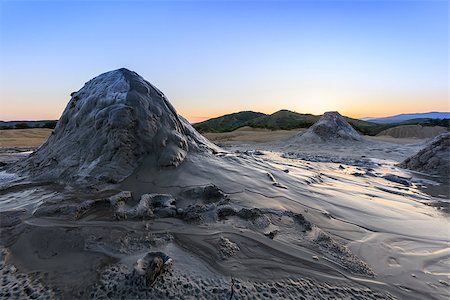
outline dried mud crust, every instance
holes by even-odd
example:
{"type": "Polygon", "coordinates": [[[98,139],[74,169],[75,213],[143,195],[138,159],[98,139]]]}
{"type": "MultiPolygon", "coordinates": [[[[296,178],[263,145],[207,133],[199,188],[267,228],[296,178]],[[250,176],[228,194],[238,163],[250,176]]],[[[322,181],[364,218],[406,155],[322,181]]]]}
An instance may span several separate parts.
{"type": "Polygon", "coordinates": [[[5,257],[8,252],[4,249],[0,249],[0,279],[1,277],[0,299],[35,299],[42,300],[57,299],[56,294],[53,290],[46,287],[40,282],[40,278],[48,275],[37,272],[30,274],[21,274],[14,265],[9,265],[5,264],[5,257]]]}
{"type": "Polygon", "coordinates": [[[306,278],[285,279],[265,281],[256,281],[231,277],[204,277],[194,274],[186,274],[176,270],[167,273],[150,287],[146,282],[144,277],[138,275],[124,265],[118,264],[107,268],[101,273],[100,282],[93,287],[89,293],[91,299],[196,299],[267,299],[271,298],[286,299],[395,299],[391,294],[375,291],[365,287],[330,284],[306,278]]]}

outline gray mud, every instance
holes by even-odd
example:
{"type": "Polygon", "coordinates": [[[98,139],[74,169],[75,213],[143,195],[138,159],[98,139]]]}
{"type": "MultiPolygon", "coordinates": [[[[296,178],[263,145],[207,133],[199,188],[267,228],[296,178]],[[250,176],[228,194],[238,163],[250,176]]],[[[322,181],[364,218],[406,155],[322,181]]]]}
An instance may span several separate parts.
{"type": "Polygon", "coordinates": [[[438,199],[420,190],[425,183],[408,171],[398,168],[396,164],[419,149],[421,145],[398,145],[360,140],[348,126],[337,117],[338,133],[329,126],[314,133],[326,138],[330,133],[341,142],[304,144],[292,140],[246,149],[238,143],[225,152],[202,137],[177,113],[162,93],[134,72],[122,69],[100,75],[74,94],[53,134],[45,144],[32,154],[16,163],[0,167],[0,193],[1,299],[73,299],[188,298],[248,299],[271,298],[314,299],[449,299],[450,223],[447,213],[430,206],[438,199]]]}

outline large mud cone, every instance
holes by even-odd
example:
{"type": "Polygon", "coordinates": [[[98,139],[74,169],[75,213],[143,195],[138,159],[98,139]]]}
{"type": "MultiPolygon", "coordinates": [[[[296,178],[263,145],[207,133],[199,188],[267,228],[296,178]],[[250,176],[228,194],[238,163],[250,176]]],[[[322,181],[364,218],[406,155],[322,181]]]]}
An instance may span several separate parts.
{"type": "Polygon", "coordinates": [[[450,177],[450,133],[447,132],[440,135],[435,138],[423,149],[416,154],[408,158],[399,164],[400,167],[417,171],[434,175],[442,176],[448,178],[450,177]]]}
{"type": "Polygon", "coordinates": [[[338,112],[325,112],[321,118],[304,133],[294,138],[302,142],[324,142],[347,141],[361,141],[362,139],[361,135],[347,122],[345,118],[341,116],[338,112]]]}
{"type": "Polygon", "coordinates": [[[26,160],[13,167],[17,172],[29,174],[38,179],[55,180],[70,182],[102,182],[113,183],[118,182],[129,176],[143,159],[157,167],[179,166],[189,152],[212,152],[215,147],[194,130],[189,123],[178,115],[163,93],[136,73],[125,69],[120,69],[102,74],[86,83],[84,87],[71,95],[72,97],[49,140],[26,160]]]}

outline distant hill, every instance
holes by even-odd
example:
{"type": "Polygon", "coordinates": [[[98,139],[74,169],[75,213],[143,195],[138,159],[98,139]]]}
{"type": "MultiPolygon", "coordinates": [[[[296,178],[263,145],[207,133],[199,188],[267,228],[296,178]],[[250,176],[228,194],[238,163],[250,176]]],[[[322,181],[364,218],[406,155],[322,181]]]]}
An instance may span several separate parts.
{"type": "MultiPolygon", "coordinates": [[[[222,116],[204,121],[192,125],[200,132],[228,132],[244,126],[249,126],[255,128],[260,128],[274,130],[288,130],[300,128],[307,128],[311,126],[319,120],[320,116],[309,114],[303,114],[286,110],[281,110],[269,115],[246,111],[222,116]]],[[[374,123],[346,117],[347,121],[357,130],[365,134],[371,134],[373,135],[390,127],[374,123]]]]}
{"type": "Polygon", "coordinates": [[[194,127],[200,132],[227,132],[232,131],[240,127],[244,126],[249,121],[259,117],[266,116],[264,113],[249,111],[240,112],[229,114],[219,117],[210,119],[205,121],[193,124],[194,127]]]}
{"type": "Polygon", "coordinates": [[[363,118],[362,120],[378,123],[394,123],[406,121],[416,119],[449,119],[450,117],[450,112],[430,112],[426,113],[420,113],[400,114],[386,117],[378,118],[363,118]]]}
{"type": "Polygon", "coordinates": [[[269,115],[261,116],[249,121],[244,125],[256,128],[262,128],[274,130],[288,130],[298,128],[305,128],[309,127],[315,123],[321,116],[317,116],[309,114],[302,114],[294,112],[287,110],[281,110],[269,115]]]}
{"type": "MultiPolygon", "coordinates": [[[[229,132],[244,126],[274,130],[288,130],[300,128],[307,128],[313,125],[321,116],[306,114],[302,114],[286,110],[281,110],[269,115],[260,113],[250,112],[241,112],[227,115],[204,121],[193,125],[199,132],[229,132]]],[[[377,123],[346,117],[346,119],[356,130],[365,135],[376,135],[384,130],[401,125],[413,125],[418,124],[424,126],[442,126],[450,129],[450,119],[444,119],[446,120],[425,118],[411,120],[395,123],[377,123]]]]}

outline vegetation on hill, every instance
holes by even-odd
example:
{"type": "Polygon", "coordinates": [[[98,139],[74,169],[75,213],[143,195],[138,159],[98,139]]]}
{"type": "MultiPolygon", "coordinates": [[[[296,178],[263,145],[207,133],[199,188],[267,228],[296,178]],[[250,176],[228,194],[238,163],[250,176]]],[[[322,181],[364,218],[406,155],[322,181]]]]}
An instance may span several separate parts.
{"type": "Polygon", "coordinates": [[[402,125],[416,125],[416,124],[424,126],[440,126],[445,127],[450,130],[450,119],[440,119],[422,118],[417,118],[419,119],[414,119],[406,121],[399,123],[402,125]]]}
{"type": "Polygon", "coordinates": [[[0,130],[13,129],[19,129],[40,128],[45,128],[54,129],[56,126],[57,120],[46,120],[42,121],[9,121],[11,122],[0,121],[0,130]]]}
{"type": "Polygon", "coordinates": [[[309,114],[301,114],[287,110],[281,110],[269,115],[265,115],[249,121],[244,125],[256,128],[262,128],[274,130],[288,130],[298,128],[304,128],[309,127],[315,123],[321,116],[317,116],[309,114]]]}
{"type": "MultiPolygon", "coordinates": [[[[321,118],[319,116],[308,114],[302,114],[286,110],[281,110],[270,115],[266,115],[261,113],[247,112],[241,112],[211,119],[192,125],[200,132],[227,132],[232,131],[244,126],[274,130],[288,130],[300,128],[308,128],[321,118]]],[[[423,126],[442,126],[450,129],[450,119],[417,119],[396,123],[386,123],[382,124],[345,117],[346,119],[356,130],[365,135],[376,135],[386,129],[402,125],[406,125],[419,124],[423,126]]]]}
{"type": "Polygon", "coordinates": [[[234,113],[215,118],[202,122],[194,124],[192,125],[200,132],[227,132],[232,131],[246,125],[245,124],[249,121],[258,117],[265,116],[265,114],[259,112],[247,111],[241,111],[243,112],[234,113]]]}

